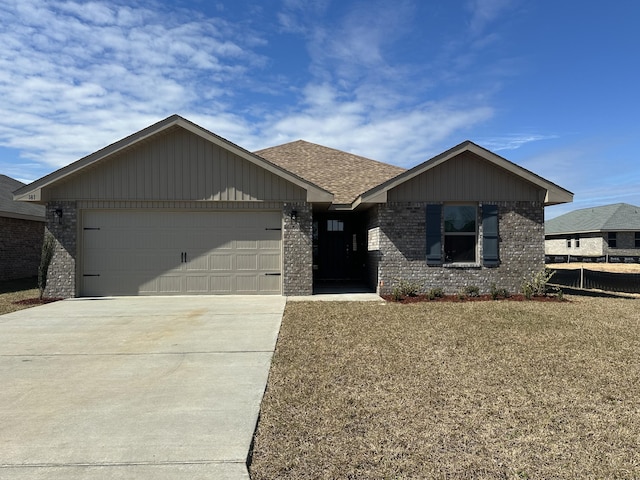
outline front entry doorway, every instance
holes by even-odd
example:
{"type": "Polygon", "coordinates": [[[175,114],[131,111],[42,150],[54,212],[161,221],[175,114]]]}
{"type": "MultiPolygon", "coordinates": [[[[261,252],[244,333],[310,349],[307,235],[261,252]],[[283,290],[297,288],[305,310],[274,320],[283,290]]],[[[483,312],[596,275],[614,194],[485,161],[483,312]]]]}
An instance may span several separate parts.
{"type": "Polygon", "coordinates": [[[325,212],[327,213],[314,213],[313,238],[314,289],[324,291],[330,286],[336,289],[348,289],[353,288],[371,290],[366,286],[367,275],[366,218],[363,214],[325,212]]]}

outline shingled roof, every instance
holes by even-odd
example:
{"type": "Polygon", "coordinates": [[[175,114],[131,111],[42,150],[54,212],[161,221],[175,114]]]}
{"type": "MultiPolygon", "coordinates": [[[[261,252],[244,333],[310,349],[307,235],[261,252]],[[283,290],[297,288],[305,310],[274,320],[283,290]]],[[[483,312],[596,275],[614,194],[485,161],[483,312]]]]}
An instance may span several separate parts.
{"type": "Polygon", "coordinates": [[[253,153],[257,155],[334,194],[334,204],[350,204],[361,194],[405,171],[405,169],[373,160],[367,158],[302,140],[298,140],[278,146],[267,148],[253,153]]]}
{"type": "Polygon", "coordinates": [[[8,176],[0,174],[0,217],[20,218],[30,220],[45,221],[45,207],[43,206],[30,204],[22,202],[14,201],[13,196],[14,191],[25,185],[25,184],[8,176]]]}
{"type": "Polygon", "coordinates": [[[545,222],[545,235],[569,234],[588,232],[631,231],[640,231],[640,207],[624,203],[618,203],[598,207],[594,207],[581,209],[570,212],[545,222]]]}

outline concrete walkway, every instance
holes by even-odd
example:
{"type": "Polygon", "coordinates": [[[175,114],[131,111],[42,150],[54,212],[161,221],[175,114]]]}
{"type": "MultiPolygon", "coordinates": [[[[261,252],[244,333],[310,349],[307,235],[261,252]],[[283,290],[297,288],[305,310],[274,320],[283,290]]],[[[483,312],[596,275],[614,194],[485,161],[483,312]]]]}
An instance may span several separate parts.
{"type": "Polygon", "coordinates": [[[304,302],[308,301],[323,302],[361,302],[365,301],[370,302],[374,301],[377,302],[386,302],[380,296],[375,293],[323,293],[307,296],[293,296],[287,297],[287,301],[294,302],[304,302]]]}
{"type": "Polygon", "coordinates": [[[201,297],[129,297],[68,300],[0,316],[0,478],[22,479],[190,479],[249,479],[246,462],[286,301],[284,297],[205,296],[201,297]]]}

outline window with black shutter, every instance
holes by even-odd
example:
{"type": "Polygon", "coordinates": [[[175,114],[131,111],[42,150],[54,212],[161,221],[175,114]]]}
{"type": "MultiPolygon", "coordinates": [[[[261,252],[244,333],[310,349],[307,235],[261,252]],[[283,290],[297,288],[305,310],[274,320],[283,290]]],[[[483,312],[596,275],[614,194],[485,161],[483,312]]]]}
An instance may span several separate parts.
{"type": "Polygon", "coordinates": [[[482,231],[483,241],[483,265],[489,267],[494,267],[499,265],[499,242],[498,219],[498,207],[495,205],[483,205],[482,208],[483,227],[482,231]]]}
{"type": "Polygon", "coordinates": [[[442,258],[442,241],[441,226],[442,206],[438,204],[434,205],[427,205],[426,212],[426,242],[427,246],[426,250],[426,259],[428,265],[440,265],[443,263],[442,258]]]}
{"type": "MultiPolygon", "coordinates": [[[[458,264],[477,264],[479,234],[478,229],[478,214],[476,205],[454,204],[456,205],[427,205],[426,212],[426,248],[427,265],[458,264]]],[[[482,205],[482,264],[487,267],[496,267],[500,263],[499,250],[498,207],[494,205],[482,205]]]]}

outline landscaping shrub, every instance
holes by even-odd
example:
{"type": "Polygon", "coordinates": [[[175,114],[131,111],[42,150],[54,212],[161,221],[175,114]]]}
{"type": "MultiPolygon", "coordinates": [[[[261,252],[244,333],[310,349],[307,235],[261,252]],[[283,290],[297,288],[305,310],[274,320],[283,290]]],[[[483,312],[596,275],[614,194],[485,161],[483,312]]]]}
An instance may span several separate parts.
{"type": "Polygon", "coordinates": [[[431,288],[427,294],[428,299],[431,300],[435,300],[436,298],[440,298],[444,297],[444,292],[442,288],[438,287],[433,287],[435,288],[431,288]]]}
{"type": "Polygon", "coordinates": [[[407,280],[399,280],[397,285],[393,288],[392,295],[395,301],[399,301],[407,297],[413,297],[417,296],[420,292],[422,287],[421,284],[407,280]]]}
{"type": "Polygon", "coordinates": [[[503,299],[509,298],[510,294],[506,288],[498,288],[495,283],[492,283],[490,287],[490,294],[493,300],[497,300],[501,298],[505,298],[503,299]]]}
{"type": "Polygon", "coordinates": [[[473,285],[472,285],[464,287],[464,291],[465,295],[469,297],[478,297],[480,293],[478,287],[473,285]]]}
{"type": "Polygon", "coordinates": [[[46,287],[48,270],[54,253],[55,243],[55,239],[51,233],[47,232],[44,237],[42,249],[41,260],[38,270],[38,280],[39,296],[42,301],[44,293],[46,287]]]}
{"type": "Polygon", "coordinates": [[[534,296],[544,296],[547,291],[547,285],[549,281],[556,272],[552,270],[543,269],[540,271],[533,274],[522,282],[521,290],[526,299],[530,299],[534,296]]]}

